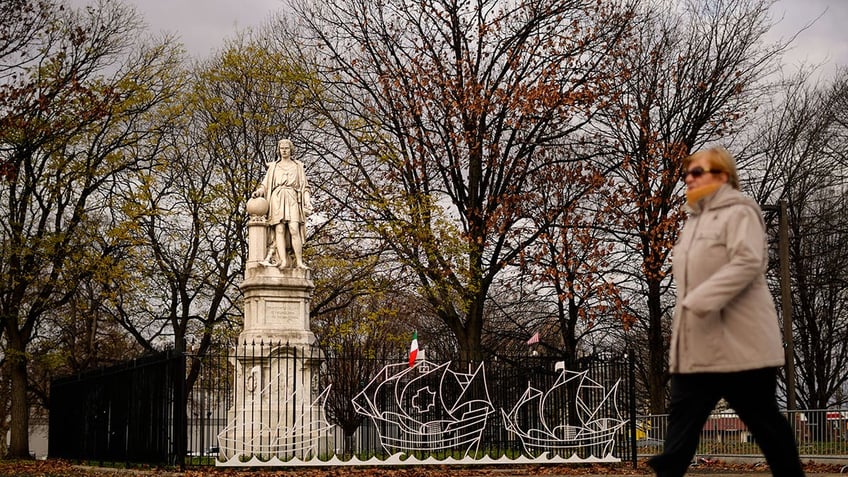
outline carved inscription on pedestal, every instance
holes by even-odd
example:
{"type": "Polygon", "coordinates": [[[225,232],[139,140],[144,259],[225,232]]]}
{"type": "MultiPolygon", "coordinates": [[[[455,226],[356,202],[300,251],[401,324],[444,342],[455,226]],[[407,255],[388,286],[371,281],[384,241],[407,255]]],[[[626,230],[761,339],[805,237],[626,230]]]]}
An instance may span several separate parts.
{"type": "Polygon", "coordinates": [[[283,328],[300,330],[302,328],[300,316],[300,307],[298,303],[294,302],[267,302],[266,307],[266,324],[273,325],[283,328]]]}

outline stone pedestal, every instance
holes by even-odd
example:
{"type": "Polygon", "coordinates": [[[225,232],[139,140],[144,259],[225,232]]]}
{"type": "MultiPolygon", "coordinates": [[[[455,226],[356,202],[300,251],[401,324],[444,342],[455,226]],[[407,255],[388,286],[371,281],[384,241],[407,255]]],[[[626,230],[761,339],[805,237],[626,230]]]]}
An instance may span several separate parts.
{"type": "Polygon", "coordinates": [[[316,340],[310,329],[309,317],[311,293],[314,287],[309,270],[297,269],[279,269],[275,267],[261,267],[247,270],[247,277],[241,284],[244,300],[244,328],[239,338],[240,345],[263,341],[289,343],[294,346],[311,345],[316,340]]]}
{"type": "Polygon", "coordinates": [[[244,465],[273,465],[272,459],[282,463],[296,458],[303,461],[316,457],[321,439],[326,439],[329,428],[323,413],[324,396],[318,396],[314,370],[320,363],[319,356],[311,356],[309,347],[297,347],[289,345],[261,344],[240,347],[233,362],[235,369],[233,404],[228,413],[228,427],[218,435],[221,457],[231,465],[237,463],[244,465]]]}

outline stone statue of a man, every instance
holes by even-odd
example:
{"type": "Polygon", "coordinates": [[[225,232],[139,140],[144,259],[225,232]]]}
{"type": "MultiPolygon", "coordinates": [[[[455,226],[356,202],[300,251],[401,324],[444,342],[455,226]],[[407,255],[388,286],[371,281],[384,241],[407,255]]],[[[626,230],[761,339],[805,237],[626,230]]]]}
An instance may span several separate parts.
{"type": "Polygon", "coordinates": [[[306,236],[305,222],[308,215],[312,213],[312,207],[309,187],[306,179],[303,163],[292,159],[293,145],[289,139],[281,139],[278,143],[277,160],[268,164],[268,169],[263,180],[252,194],[252,197],[264,197],[268,203],[267,223],[272,241],[265,259],[260,263],[265,266],[275,266],[286,268],[290,266],[289,248],[294,256],[294,267],[304,269],[308,268],[303,261],[302,252],[306,236]],[[272,262],[275,251],[277,256],[277,263],[272,262]]]}

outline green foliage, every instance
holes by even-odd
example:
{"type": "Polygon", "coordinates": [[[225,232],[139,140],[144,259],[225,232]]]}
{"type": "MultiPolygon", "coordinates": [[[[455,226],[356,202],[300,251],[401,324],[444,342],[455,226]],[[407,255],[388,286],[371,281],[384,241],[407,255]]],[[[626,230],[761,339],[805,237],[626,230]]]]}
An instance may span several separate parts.
{"type": "MultiPolygon", "coordinates": [[[[46,341],[58,335],[50,326],[62,323],[52,319],[72,306],[84,283],[98,282],[103,288],[120,279],[123,270],[114,259],[126,244],[108,240],[120,236],[106,198],[121,180],[155,151],[160,129],[154,125],[167,120],[159,106],[172,98],[180,80],[172,75],[180,58],[168,45],[132,44],[126,39],[135,37],[139,23],[133,13],[120,4],[104,3],[85,12],[55,9],[45,2],[48,28],[33,34],[21,48],[32,59],[11,67],[11,80],[0,83],[0,155],[7,179],[0,190],[0,211],[6,218],[0,236],[0,324],[8,340],[6,352],[26,356],[35,338],[46,341]]],[[[26,455],[27,407],[24,393],[12,391],[12,455],[26,455]]],[[[14,387],[27,386],[27,370],[24,366],[13,373],[14,387]]],[[[43,363],[50,369],[57,364],[57,355],[43,363]]]]}

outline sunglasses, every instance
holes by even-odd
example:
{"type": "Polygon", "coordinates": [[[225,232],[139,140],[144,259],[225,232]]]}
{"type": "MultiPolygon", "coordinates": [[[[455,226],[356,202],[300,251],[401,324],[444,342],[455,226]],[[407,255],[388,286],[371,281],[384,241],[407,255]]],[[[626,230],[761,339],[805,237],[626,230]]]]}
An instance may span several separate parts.
{"type": "Polygon", "coordinates": [[[688,170],[684,172],[683,177],[682,175],[682,180],[685,180],[690,175],[695,179],[699,178],[706,173],[715,174],[725,172],[725,171],[718,169],[705,169],[699,166],[688,170]]]}

